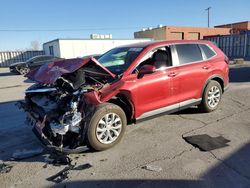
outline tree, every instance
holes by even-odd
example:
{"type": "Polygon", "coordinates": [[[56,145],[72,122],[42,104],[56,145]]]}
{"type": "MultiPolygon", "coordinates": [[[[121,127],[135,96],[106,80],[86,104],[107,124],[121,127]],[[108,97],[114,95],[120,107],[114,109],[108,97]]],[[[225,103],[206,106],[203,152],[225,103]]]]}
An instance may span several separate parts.
{"type": "Polygon", "coordinates": [[[39,41],[35,40],[30,42],[32,43],[30,44],[31,46],[31,50],[40,50],[40,45],[39,41]]]}

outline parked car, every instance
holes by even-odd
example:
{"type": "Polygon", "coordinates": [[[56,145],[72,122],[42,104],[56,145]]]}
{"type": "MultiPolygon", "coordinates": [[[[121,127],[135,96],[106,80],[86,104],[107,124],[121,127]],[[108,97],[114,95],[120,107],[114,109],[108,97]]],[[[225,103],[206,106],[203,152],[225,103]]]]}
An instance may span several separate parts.
{"type": "Polygon", "coordinates": [[[64,60],[45,65],[36,70],[30,72],[27,76],[38,83],[27,89],[25,100],[21,105],[27,112],[29,124],[33,125],[33,130],[43,142],[61,151],[66,151],[74,152],[86,145],[96,150],[104,150],[112,147],[118,143],[123,137],[127,124],[132,124],[140,120],[159,114],[175,112],[196,105],[204,112],[210,112],[217,109],[221,101],[222,95],[228,86],[229,80],[229,75],[228,59],[219,48],[208,41],[182,41],[152,42],[133,44],[112,49],[103,55],[97,60],[93,58],[64,60]]]}
{"type": "Polygon", "coordinates": [[[36,56],[29,59],[25,62],[19,62],[12,64],[9,66],[10,72],[12,72],[24,75],[25,74],[27,74],[30,70],[38,67],[44,64],[54,61],[60,60],[63,58],[53,57],[55,56],[43,55],[38,55],[40,56],[36,56]]]}
{"type": "Polygon", "coordinates": [[[93,54],[91,55],[84,56],[81,58],[88,58],[92,57],[96,59],[100,58],[101,56],[101,54],[93,54]]]}

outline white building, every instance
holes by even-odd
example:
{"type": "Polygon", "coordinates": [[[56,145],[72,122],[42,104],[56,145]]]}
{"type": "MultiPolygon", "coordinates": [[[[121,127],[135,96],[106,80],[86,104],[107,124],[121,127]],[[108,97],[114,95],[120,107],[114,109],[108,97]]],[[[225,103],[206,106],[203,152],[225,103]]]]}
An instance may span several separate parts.
{"type": "Polygon", "coordinates": [[[50,41],[43,44],[43,51],[44,49],[46,55],[52,55],[63,58],[71,58],[80,57],[97,54],[102,54],[111,49],[115,47],[121,46],[123,45],[136,43],[149,41],[152,39],[56,39],[51,41],[50,41]]]}

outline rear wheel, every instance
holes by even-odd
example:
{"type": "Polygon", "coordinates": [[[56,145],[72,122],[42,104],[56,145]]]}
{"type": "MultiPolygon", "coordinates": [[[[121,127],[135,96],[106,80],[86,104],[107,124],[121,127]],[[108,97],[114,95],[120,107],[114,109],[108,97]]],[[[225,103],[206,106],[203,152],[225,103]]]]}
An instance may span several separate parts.
{"type": "Polygon", "coordinates": [[[26,67],[23,67],[19,68],[18,72],[22,75],[24,75],[28,73],[30,69],[26,67]]]}
{"type": "Polygon", "coordinates": [[[106,103],[99,105],[95,111],[90,121],[87,134],[88,142],[90,147],[94,149],[99,151],[111,148],[119,142],[124,134],[127,123],[126,118],[126,116],[124,112],[119,106],[109,103],[106,103]]]}
{"type": "Polygon", "coordinates": [[[203,94],[202,101],[200,105],[199,106],[200,110],[204,112],[209,112],[213,111],[217,109],[220,103],[222,95],[222,90],[221,86],[217,81],[211,80],[207,85],[203,94]]]}

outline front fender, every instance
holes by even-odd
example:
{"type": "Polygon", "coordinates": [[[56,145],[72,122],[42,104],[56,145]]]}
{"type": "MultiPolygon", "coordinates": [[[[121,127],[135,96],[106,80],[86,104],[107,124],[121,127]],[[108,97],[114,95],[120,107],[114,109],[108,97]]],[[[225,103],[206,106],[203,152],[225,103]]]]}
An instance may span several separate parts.
{"type": "Polygon", "coordinates": [[[111,85],[110,84],[106,84],[103,88],[98,91],[92,91],[84,94],[84,97],[87,103],[94,105],[98,105],[105,102],[109,100],[113,97],[120,93],[120,88],[122,87],[123,83],[124,82],[118,82],[111,85]]]}

